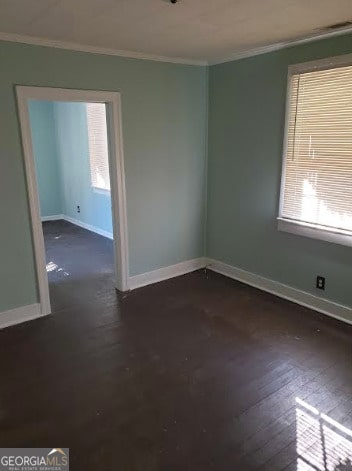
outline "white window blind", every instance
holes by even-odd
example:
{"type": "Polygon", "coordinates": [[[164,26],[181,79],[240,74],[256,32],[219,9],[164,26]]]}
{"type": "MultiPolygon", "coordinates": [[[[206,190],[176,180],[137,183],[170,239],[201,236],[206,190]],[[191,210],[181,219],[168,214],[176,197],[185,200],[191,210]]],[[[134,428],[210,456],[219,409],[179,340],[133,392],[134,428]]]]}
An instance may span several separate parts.
{"type": "Polygon", "coordinates": [[[87,103],[87,116],[88,130],[89,152],[91,179],[92,187],[104,190],[110,190],[109,168],[108,155],[107,128],[105,104],[99,103],[87,103]]]}
{"type": "Polygon", "coordinates": [[[352,66],[341,67],[296,74],[291,77],[290,90],[289,117],[285,160],[282,202],[280,217],[293,222],[307,223],[320,228],[337,232],[352,231],[352,66]]]}

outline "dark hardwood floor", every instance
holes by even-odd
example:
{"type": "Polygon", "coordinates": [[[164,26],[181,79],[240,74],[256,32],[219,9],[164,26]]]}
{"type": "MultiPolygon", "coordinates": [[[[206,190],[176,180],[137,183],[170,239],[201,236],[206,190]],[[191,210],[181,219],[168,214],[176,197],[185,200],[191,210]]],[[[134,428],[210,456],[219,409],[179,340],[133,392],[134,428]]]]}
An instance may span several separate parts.
{"type": "Polygon", "coordinates": [[[67,308],[82,307],[91,302],[103,305],[107,303],[116,302],[117,297],[114,288],[114,266],[113,241],[65,221],[56,221],[54,222],[44,222],[43,227],[45,241],[47,264],[50,292],[50,296],[53,313],[67,308]]]}
{"type": "Polygon", "coordinates": [[[71,470],[162,471],[227,471],[242,470],[333,471],[352,470],[347,460],[352,458],[352,329],[348,326],[288,302],[213,273],[200,271],[122,295],[115,292],[112,279],[112,241],[67,224],[52,223],[44,225],[48,257],[53,315],[0,331],[0,442],[2,447],[70,447],[71,470]]]}

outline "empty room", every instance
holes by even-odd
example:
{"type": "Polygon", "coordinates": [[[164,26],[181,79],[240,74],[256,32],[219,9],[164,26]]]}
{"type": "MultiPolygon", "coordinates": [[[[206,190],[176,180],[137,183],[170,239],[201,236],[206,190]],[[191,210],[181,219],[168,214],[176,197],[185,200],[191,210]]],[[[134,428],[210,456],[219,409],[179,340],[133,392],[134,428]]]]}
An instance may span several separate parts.
{"type": "Polygon", "coordinates": [[[126,471],[352,471],[352,0],[279,0],[86,0],[0,0],[0,429],[0,470],[15,471],[121,470],[126,471]]]}

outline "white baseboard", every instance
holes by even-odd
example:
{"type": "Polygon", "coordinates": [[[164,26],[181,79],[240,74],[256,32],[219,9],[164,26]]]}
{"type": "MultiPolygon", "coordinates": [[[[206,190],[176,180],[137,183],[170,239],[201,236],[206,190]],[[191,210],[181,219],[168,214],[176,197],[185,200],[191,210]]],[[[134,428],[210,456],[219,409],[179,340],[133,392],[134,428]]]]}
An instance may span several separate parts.
{"type": "Polygon", "coordinates": [[[42,222],[49,221],[61,220],[65,220],[73,224],[103,236],[113,240],[113,234],[110,232],[101,229],[91,225],[85,223],[77,219],[61,214],[62,215],[58,215],[43,217],[41,218],[42,222]]]}
{"type": "Polygon", "coordinates": [[[103,236],[110,239],[113,239],[113,234],[110,232],[103,230],[99,228],[83,222],[77,219],[64,215],[63,214],[63,219],[73,224],[103,236]]]}
{"type": "Polygon", "coordinates": [[[207,268],[213,271],[257,288],[311,309],[327,315],[334,318],[352,325],[352,309],[347,306],[342,305],[314,295],[255,274],[235,267],[216,260],[208,259],[207,264],[207,268]]]}
{"type": "Polygon", "coordinates": [[[206,263],[206,258],[198,258],[191,260],[185,261],[174,265],[162,268],[149,272],[138,275],[133,276],[129,278],[129,289],[133,290],[137,288],[152,284],[192,272],[205,267],[206,263]]]}
{"type": "Polygon", "coordinates": [[[2,312],[0,312],[0,329],[13,325],[28,321],[43,316],[39,302],[38,304],[34,304],[25,306],[23,306],[2,312]]]}
{"type": "Polygon", "coordinates": [[[64,219],[64,215],[62,214],[57,214],[59,215],[54,215],[41,217],[41,220],[42,222],[51,221],[61,220],[64,219]]]}

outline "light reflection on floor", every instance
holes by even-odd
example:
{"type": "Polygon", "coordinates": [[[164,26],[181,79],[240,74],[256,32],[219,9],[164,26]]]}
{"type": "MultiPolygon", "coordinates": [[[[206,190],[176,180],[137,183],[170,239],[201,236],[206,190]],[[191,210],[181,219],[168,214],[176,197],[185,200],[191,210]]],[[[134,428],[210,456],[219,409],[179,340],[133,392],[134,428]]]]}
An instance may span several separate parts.
{"type": "Polygon", "coordinates": [[[296,428],[297,442],[296,446],[297,456],[297,471],[352,471],[352,431],[318,410],[298,397],[296,399],[296,428]]]}
{"type": "Polygon", "coordinates": [[[46,269],[47,273],[55,271],[56,272],[63,272],[64,276],[69,276],[69,273],[65,271],[63,267],[60,267],[52,261],[51,261],[46,264],[46,269]]]}

